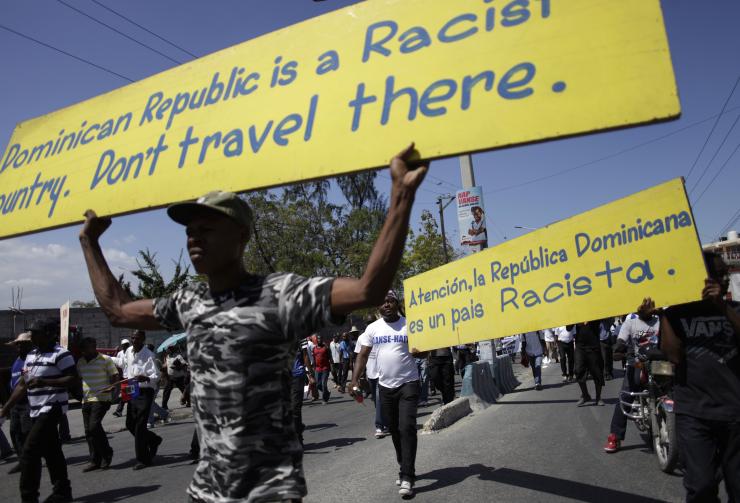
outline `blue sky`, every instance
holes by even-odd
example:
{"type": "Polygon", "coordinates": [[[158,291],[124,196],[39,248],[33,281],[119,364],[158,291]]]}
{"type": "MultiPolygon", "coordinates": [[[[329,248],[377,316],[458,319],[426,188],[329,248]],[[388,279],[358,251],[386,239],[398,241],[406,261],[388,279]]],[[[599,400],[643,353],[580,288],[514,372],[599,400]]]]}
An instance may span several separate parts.
{"type": "MultiPolygon", "coordinates": [[[[662,4],[683,113],[678,121],[478,154],[473,157],[477,182],[484,190],[491,245],[524,233],[514,226],[539,227],[678,176],[686,176],[695,164],[687,183],[691,197],[702,241],[712,241],[739,208],[740,152],[729,158],[740,143],[740,126],[730,129],[740,113],[740,85],[715,125],[715,120],[740,74],[740,33],[737,28],[740,6],[738,0],[664,0],[662,4]],[[714,125],[715,129],[696,164],[696,159],[714,125]]],[[[355,2],[334,0],[315,2],[308,0],[221,0],[217,2],[174,0],[115,2],[111,0],[64,0],[71,5],[182,63],[193,57],[99,6],[107,5],[198,57],[355,2]]],[[[0,151],[5,149],[16,124],[125,85],[127,81],[0,29],[0,151]]],[[[136,80],[175,66],[173,61],[132,41],[54,0],[29,2],[1,0],[0,24],[136,80]]],[[[0,306],[10,302],[11,286],[24,287],[24,307],[51,307],[70,299],[92,299],[74,227],[0,241],[0,306]]],[[[157,253],[166,274],[186,242],[181,227],[169,221],[162,210],[116,218],[103,243],[115,274],[132,269],[137,250],[147,247],[157,253]]],[[[435,162],[417,197],[412,219],[415,226],[422,210],[436,211],[436,196],[455,192],[461,183],[457,158],[435,162]]],[[[454,203],[444,212],[448,234],[454,242],[458,233],[454,203]]],[[[387,192],[389,180],[385,171],[379,178],[379,188],[387,192]]]]}

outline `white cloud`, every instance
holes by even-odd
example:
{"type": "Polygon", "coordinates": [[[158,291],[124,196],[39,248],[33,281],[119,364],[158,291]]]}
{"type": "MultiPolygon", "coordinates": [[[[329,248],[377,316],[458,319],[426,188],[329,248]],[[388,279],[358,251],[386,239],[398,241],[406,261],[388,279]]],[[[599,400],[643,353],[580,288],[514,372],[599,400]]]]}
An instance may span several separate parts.
{"type": "MultiPolygon", "coordinates": [[[[94,297],[82,253],[78,247],[73,248],[60,244],[52,243],[44,245],[35,244],[23,238],[17,238],[0,241],[0,288],[0,309],[10,304],[12,287],[19,287],[23,289],[22,308],[46,308],[59,306],[68,300],[90,300],[94,297]]],[[[116,248],[107,248],[104,253],[115,276],[136,268],[135,258],[124,251],[116,248]]]]}

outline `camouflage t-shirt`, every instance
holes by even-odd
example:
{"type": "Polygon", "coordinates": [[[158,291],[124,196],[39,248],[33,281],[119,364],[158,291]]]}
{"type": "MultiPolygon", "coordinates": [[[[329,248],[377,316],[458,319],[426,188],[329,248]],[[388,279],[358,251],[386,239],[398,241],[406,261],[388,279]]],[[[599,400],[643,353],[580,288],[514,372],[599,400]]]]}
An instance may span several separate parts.
{"type": "Polygon", "coordinates": [[[251,276],[236,290],[222,294],[212,294],[205,283],[197,282],[187,285],[171,296],[154,300],[154,314],[161,325],[170,330],[187,330],[187,343],[192,382],[192,403],[202,458],[187,491],[193,501],[214,502],[252,502],[297,499],[307,495],[302,465],[302,448],[293,425],[290,390],[291,368],[299,340],[328,324],[344,322],[331,316],[330,294],[332,282],[330,278],[305,278],[292,274],[277,273],[265,277],[251,276]]]}

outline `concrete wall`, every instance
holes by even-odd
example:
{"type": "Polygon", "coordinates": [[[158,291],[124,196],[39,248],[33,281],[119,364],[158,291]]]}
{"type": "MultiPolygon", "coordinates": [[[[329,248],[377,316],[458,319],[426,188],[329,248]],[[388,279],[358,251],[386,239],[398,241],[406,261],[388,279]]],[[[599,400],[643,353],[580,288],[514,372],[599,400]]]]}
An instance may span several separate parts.
{"type": "MultiPolygon", "coordinates": [[[[120,339],[129,337],[131,329],[112,327],[107,318],[100,308],[70,308],[70,324],[82,327],[83,335],[96,338],[98,347],[105,348],[112,348],[118,346],[120,339]]],[[[8,310],[0,310],[0,367],[7,365],[8,360],[14,359],[14,351],[12,347],[8,347],[4,343],[13,339],[36,319],[51,317],[59,318],[59,308],[51,309],[25,309],[23,315],[16,315],[8,310]],[[15,334],[14,331],[14,315],[15,317],[15,334]]],[[[147,332],[147,343],[159,344],[171,334],[164,331],[147,332]]]]}

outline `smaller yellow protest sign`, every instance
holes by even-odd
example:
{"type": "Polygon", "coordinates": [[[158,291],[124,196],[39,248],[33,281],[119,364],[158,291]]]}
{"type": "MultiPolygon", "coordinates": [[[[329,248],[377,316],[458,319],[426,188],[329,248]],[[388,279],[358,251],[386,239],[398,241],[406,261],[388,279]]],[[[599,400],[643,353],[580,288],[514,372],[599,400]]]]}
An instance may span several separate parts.
{"type": "Polygon", "coordinates": [[[674,305],[700,299],[706,273],[693,215],[685,191],[683,180],[679,178],[540,229],[522,237],[408,279],[404,283],[405,304],[410,347],[425,350],[507,336],[524,332],[603,318],[633,312],[644,297],[652,297],[658,305],[674,305]]]}

